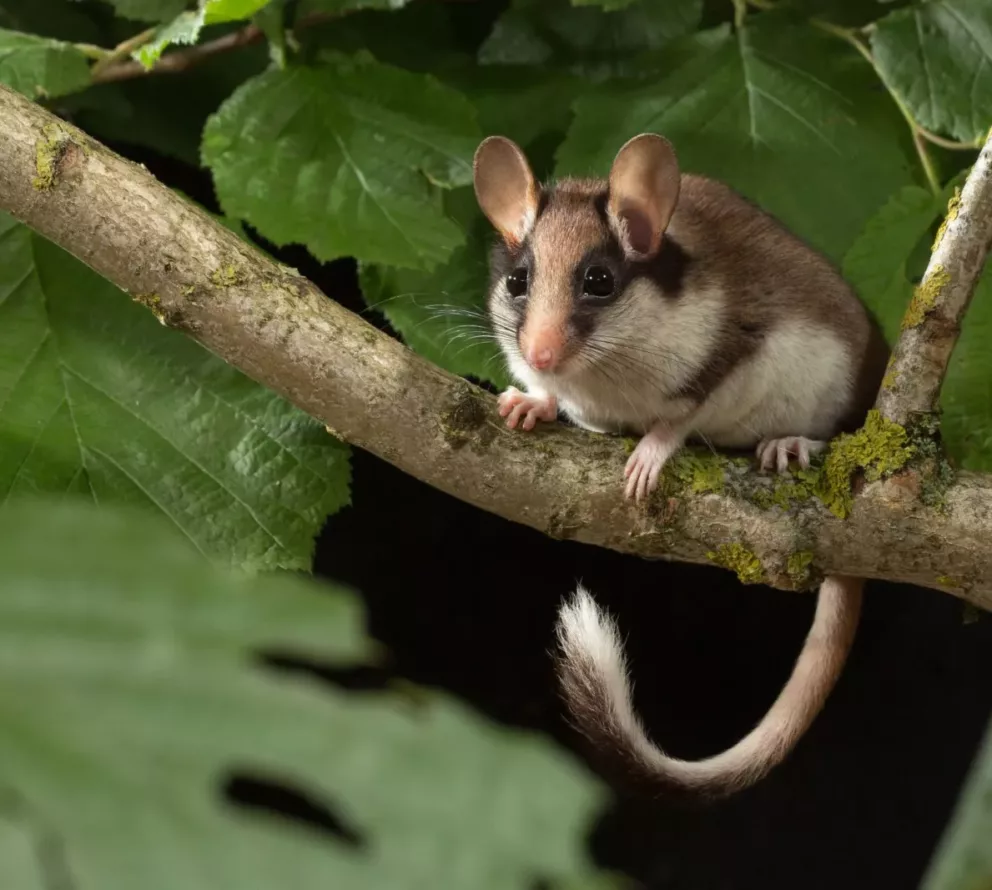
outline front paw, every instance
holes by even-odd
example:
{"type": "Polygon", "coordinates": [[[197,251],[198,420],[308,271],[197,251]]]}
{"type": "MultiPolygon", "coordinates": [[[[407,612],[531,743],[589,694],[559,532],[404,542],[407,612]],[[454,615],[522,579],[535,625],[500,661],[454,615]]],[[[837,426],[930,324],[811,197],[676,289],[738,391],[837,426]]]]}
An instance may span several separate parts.
{"type": "Polygon", "coordinates": [[[651,431],[640,440],[629,458],[625,468],[626,485],[625,496],[629,500],[632,496],[639,502],[655,489],[661,471],[666,462],[679,448],[681,440],[673,434],[656,431],[651,431]]]}
{"type": "Polygon", "coordinates": [[[515,429],[519,423],[523,430],[529,431],[533,429],[538,421],[553,422],[557,416],[557,408],[555,396],[540,397],[524,393],[514,387],[510,387],[498,397],[498,408],[500,416],[506,418],[506,425],[511,429],[515,429]]]}

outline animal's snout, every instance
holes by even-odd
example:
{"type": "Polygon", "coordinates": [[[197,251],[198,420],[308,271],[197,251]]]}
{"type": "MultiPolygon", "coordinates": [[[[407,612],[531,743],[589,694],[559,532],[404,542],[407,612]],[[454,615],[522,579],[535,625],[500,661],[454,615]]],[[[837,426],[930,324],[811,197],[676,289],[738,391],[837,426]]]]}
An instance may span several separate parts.
{"type": "Polygon", "coordinates": [[[531,332],[526,330],[521,333],[521,346],[524,359],[534,370],[549,372],[554,370],[561,362],[565,349],[565,343],[564,338],[558,326],[544,325],[531,332]]]}
{"type": "Polygon", "coordinates": [[[527,361],[536,369],[541,370],[551,369],[557,362],[557,356],[554,350],[546,346],[538,350],[532,349],[527,361]]]}

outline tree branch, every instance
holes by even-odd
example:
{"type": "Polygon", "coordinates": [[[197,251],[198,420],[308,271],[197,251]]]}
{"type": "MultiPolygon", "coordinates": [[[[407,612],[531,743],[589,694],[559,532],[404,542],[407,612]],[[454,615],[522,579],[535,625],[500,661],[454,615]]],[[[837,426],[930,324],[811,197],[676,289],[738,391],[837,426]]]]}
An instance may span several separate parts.
{"type": "Polygon", "coordinates": [[[842,521],[794,480],[788,482],[754,473],[745,459],[685,456],[666,467],[663,489],[645,508],[631,505],[622,497],[625,442],[556,425],[532,434],[511,433],[499,422],[493,397],[434,366],[323,295],[312,283],[249,245],[136,166],[9,89],[0,86],[0,206],[82,260],[152,310],[164,324],[185,333],[322,422],[337,436],[382,458],[431,485],[486,510],[547,533],[647,557],[727,565],[744,579],[786,588],[806,587],[821,572],[905,581],[944,589],[992,609],[992,548],[988,545],[992,500],[992,478],[964,474],[941,490],[934,506],[922,505],[917,494],[926,480],[912,470],[864,486],[842,521]]]}
{"type": "Polygon", "coordinates": [[[992,241],[992,134],[991,130],[960,194],[951,200],[946,218],[938,233],[926,272],[903,319],[902,332],[893,352],[888,371],[876,405],[885,417],[904,426],[920,417],[937,412],[941,385],[961,329],[961,324],[985,264],[992,241]]]}
{"type": "Polygon", "coordinates": [[[137,60],[126,58],[111,62],[105,65],[97,63],[92,70],[92,84],[117,82],[151,74],[174,74],[184,72],[212,56],[257,43],[265,37],[263,31],[253,23],[208,42],[162,55],[150,69],[146,68],[137,60]]]}

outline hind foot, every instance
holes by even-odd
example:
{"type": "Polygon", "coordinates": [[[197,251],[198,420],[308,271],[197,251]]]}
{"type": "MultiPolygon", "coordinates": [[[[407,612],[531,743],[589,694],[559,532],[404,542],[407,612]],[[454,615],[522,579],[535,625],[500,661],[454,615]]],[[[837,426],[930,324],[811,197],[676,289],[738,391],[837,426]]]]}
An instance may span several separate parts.
{"type": "Polygon", "coordinates": [[[811,455],[818,453],[825,449],[828,443],[824,441],[810,439],[803,437],[784,437],[763,440],[757,445],[756,453],[761,469],[765,470],[775,468],[781,473],[786,473],[791,458],[796,458],[803,469],[809,468],[811,455]]]}

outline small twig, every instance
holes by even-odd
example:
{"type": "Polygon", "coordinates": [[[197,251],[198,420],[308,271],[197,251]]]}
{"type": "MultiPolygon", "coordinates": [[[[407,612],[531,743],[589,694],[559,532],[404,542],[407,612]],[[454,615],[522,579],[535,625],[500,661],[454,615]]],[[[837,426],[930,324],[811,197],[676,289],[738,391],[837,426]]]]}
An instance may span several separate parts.
{"type": "Polygon", "coordinates": [[[744,25],[747,13],[747,0],[732,0],[734,8],[734,24],[735,30],[740,30],[744,25]]]}
{"type": "Polygon", "coordinates": [[[150,41],[156,34],[157,28],[151,27],[124,41],[105,54],[91,69],[91,77],[95,83],[103,82],[101,76],[106,70],[123,62],[136,50],[150,41]]]}
{"type": "Polygon", "coordinates": [[[116,82],[152,74],[181,73],[212,56],[256,43],[265,37],[263,32],[253,23],[216,39],[190,48],[164,54],[150,70],[134,59],[122,59],[101,68],[99,63],[94,67],[92,79],[94,84],[116,82]]]}
{"type": "Polygon", "coordinates": [[[949,150],[960,151],[974,151],[982,148],[983,140],[980,138],[970,142],[962,142],[945,138],[936,134],[917,123],[916,127],[919,133],[927,140],[938,146],[949,150]]]}
{"type": "Polygon", "coordinates": [[[114,51],[93,44],[83,43],[74,43],[71,45],[89,59],[98,62],[103,60],[112,55],[114,51]]]}
{"type": "Polygon", "coordinates": [[[895,348],[877,406],[886,418],[902,425],[917,417],[937,410],[941,385],[966,312],[992,245],[992,134],[991,130],[977,160],[969,174],[960,195],[952,199],[945,220],[938,233],[926,272],[903,319],[903,329],[895,348]]]}
{"type": "Polygon", "coordinates": [[[909,111],[901,101],[893,95],[911,128],[913,141],[931,192],[936,196],[940,191],[940,182],[935,165],[927,148],[926,140],[918,128],[909,111]]]}

